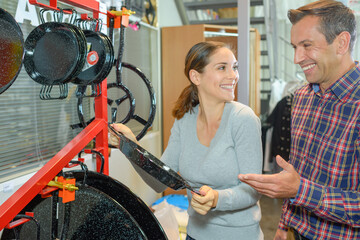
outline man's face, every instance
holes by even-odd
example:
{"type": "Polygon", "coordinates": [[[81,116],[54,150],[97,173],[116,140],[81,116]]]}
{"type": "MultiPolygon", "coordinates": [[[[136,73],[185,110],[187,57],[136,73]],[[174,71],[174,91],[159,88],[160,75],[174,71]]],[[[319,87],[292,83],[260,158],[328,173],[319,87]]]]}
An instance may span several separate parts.
{"type": "Polygon", "coordinates": [[[291,30],[291,43],[293,46],[295,51],[294,58],[294,63],[299,65],[303,70],[307,80],[310,83],[318,83],[322,89],[326,89],[338,79],[338,66],[340,65],[339,60],[337,57],[335,39],[332,44],[328,44],[324,35],[319,32],[319,18],[314,16],[307,16],[295,24],[293,26],[291,30]]]}

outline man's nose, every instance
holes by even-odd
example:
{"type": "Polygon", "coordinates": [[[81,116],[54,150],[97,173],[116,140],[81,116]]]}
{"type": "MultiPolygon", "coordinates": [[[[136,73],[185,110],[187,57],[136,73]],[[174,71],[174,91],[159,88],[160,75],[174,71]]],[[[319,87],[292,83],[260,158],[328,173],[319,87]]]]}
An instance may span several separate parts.
{"type": "Polygon", "coordinates": [[[294,63],[297,64],[298,64],[305,59],[305,53],[303,48],[296,48],[294,51],[294,63]]]}

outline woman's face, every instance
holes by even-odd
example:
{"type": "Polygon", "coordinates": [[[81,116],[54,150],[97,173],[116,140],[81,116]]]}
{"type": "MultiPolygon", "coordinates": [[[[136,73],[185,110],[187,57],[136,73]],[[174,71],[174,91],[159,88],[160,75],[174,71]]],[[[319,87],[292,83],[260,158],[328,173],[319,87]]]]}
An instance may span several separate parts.
{"type": "Polygon", "coordinates": [[[208,65],[204,68],[203,73],[199,73],[197,85],[200,98],[206,101],[213,100],[223,102],[231,101],[235,98],[234,90],[239,78],[238,69],[238,63],[234,55],[230,49],[224,47],[217,50],[214,53],[209,59],[208,65]]]}

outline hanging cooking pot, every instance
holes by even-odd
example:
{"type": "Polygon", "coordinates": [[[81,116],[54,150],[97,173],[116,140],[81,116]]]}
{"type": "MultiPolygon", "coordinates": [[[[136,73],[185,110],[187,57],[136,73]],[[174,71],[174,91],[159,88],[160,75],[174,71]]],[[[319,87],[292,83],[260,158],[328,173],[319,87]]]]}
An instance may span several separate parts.
{"type": "MultiPolygon", "coordinates": [[[[82,185],[78,185],[79,189],[75,193],[75,200],[64,204],[58,196],[58,191],[54,192],[53,196],[46,198],[42,198],[40,194],[33,198],[27,206],[21,212],[33,212],[40,225],[41,239],[74,239],[78,240],[95,239],[114,239],[133,240],[148,239],[140,227],[134,219],[119,203],[109,196],[102,192],[90,186],[82,185]]],[[[36,226],[31,222],[20,225],[15,229],[4,229],[1,240],[13,239],[36,239],[36,226]]]]}
{"type": "Polygon", "coordinates": [[[86,25],[78,21],[78,25],[83,26],[82,28],[87,41],[88,51],[84,69],[82,71],[77,77],[72,80],[73,83],[80,85],[99,84],[107,77],[111,70],[114,63],[114,51],[113,46],[108,36],[100,32],[101,28],[102,22],[98,20],[90,20],[96,22],[95,28],[91,29],[84,29],[86,25]]]}
{"type": "Polygon", "coordinates": [[[125,155],[127,159],[131,161],[136,166],[141,167],[137,169],[144,173],[149,175],[157,180],[161,183],[175,190],[178,190],[186,188],[200,195],[201,195],[199,191],[194,189],[190,184],[172,169],[157,158],[140,146],[126,137],[122,134],[118,132],[109,124],[108,126],[111,131],[118,137],[120,141],[119,146],[120,151],[125,155]]]}
{"type": "Polygon", "coordinates": [[[24,45],[23,34],[18,24],[12,16],[5,10],[0,8],[0,72],[0,94],[2,93],[10,87],[16,79],[21,69],[24,55],[24,45]]]}
{"type": "MultiPolygon", "coordinates": [[[[40,17],[42,24],[35,28],[28,36],[25,42],[25,47],[26,51],[24,59],[24,66],[26,71],[33,80],[43,85],[43,89],[41,91],[40,98],[45,99],[55,99],[50,96],[50,92],[53,85],[61,85],[66,84],[79,75],[85,63],[87,46],[85,36],[81,29],[72,24],[62,23],[62,12],[54,12],[54,18],[60,22],[45,22],[43,14],[48,10],[41,9],[40,17]]],[[[67,97],[67,92],[62,91],[60,87],[60,99],[67,97]]],[[[64,89],[67,90],[66,86],[64,89]]]]}

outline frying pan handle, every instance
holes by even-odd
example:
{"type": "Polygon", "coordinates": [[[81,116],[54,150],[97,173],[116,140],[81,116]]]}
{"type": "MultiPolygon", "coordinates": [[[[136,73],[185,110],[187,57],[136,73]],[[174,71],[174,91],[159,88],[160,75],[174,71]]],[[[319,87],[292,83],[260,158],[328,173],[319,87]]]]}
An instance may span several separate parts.
{"type": "Polygon", "coordinates": [[[81,154],[84,153],[90,154],[91,153],[95,154],[99,156],[101,161],[100,174],[104,173],[103,172],[104,165],[105,161],[103,154],[98,151],[91,149],[85,149],[81,151],[80,151],[78,155],[78,158],[81,158],[81,154]]]}
{"type": "Polygon", "coordinates": [[[44,16],[46,12],[51,11],[53,12],[53,17],[56,23],[57,22],[62,22],[63,20],[63,10],[59,8],[60,9],[55,10],[54,8],[53,10],[42,8],[39,12],[40,21],[43,25],[46,21],[44,16]]]}
{"type": "Polygon", "coordinates": [[[69,23],[73,24],[74,26],[77,19],[77,11],[74,9],[65,9],[62,11],[66,12],[70,11],[71,13],[70,20],[69,18],[69,23]]]}
{"type": "Polygon", "coordinates": [[[101,87],[100,83],[92,83],[91,86],[91,94],[89,95],[85,94],[87,86],[88,85],[78,85],[77,89],[76,90],[76,95],[78,98],[89,97],[98,97],[100,96],[102,92],[101,91],[101,87]]]}
{"type": "Polygon", "coordinates": [[[19,219],[24,218],[29,219],[35,222],[37,230],[37,240],[40,240],[40,224],[37,219],[33,217],[25,214],[19,214],[15,216],[14,219],[15,221],[15,219],[19,219]]]}
{"type": "Polygon", "coordinates": [[[65,99],[68,95],[68,84],[66,83],[64,84],[59,84],[59,89],[60,93],[58,97],[53,97],[50,95],[53,85],[42,85],[39,95],[40,99],[45,100],[63,99],[65,99]]]}

